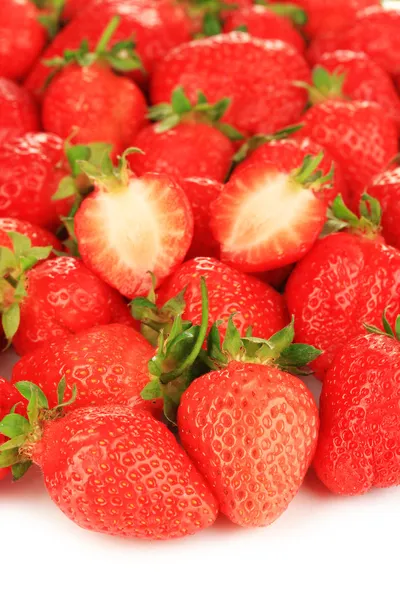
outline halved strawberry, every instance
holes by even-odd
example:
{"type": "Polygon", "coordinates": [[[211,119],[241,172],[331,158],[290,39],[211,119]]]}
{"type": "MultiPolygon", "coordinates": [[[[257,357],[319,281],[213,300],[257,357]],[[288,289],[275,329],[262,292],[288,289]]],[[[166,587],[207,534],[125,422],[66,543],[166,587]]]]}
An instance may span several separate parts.
{"type": "Polygon", "coordinates": [[[106,282],[129,298],[147,293],[151,288],[151,272],[156,277],[157,284],[161,283],[184,258],[190,246],[193,235],[193,214],[185,193],[179,185],[167,175],[148,173],[139,178],[129,171],[126,162],[126,153],[124,153],[117,168],[113,167],[111,160],[104,166],[104,172],[85,164],[86,172],[95,182],[95,191],[85,198],[75,217],[75,231],[81,256],[86,265],[106,282]]]}
{"type": "Polygon", "coordinates": [[[305,255],[315,242],[323,227],[326,217],[326,204],[318,192],[330,178],[331,174],[322,178],[321,171],[316,170],[324,157],[322,153],[316,157],[307,156],[300,168],[291,172],[284,169],[276,163],[270,162],[252,164],[233,175],[218,198],[211,206],[211,227],[214,235],[221,245],[221,260],[243,271],[254,272],[274,269],[295,262],[305,255]]]}

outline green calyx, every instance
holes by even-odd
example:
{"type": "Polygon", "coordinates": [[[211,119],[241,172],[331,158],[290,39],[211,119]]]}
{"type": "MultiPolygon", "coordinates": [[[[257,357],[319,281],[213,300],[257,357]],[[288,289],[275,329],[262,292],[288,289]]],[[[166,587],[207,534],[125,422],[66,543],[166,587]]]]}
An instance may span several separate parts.
{"type": "Polygon", "coordinates": [[[226,367],[229,362],[235,361],[274,366],[284,371],[297,375],[308,375],[313,372],[307,365],[321,355],[321,351],[309,345],[293,343],[295,333],[294,326],[294,317],[287,326],[267,340],[251,336],[251,329],[247,332],[245,337],[241,337],[240,333],[233,321],[234,315],[232,315],[229,320],[225,336],[222,345],[218,328],[221,322],[214,323],[208,336],[207,355],[206,361],[210,369],[216,370],[226,367]]]}
{"type": "Polygon", "coordinates": [[[12,409],[10,413],[4,417],[0,424],[0,433],[10,439],[0,446],[0,468],[11,467],[14,480],[20,479],[32,464],[31,458],[32,450],[41,439],[43,422],[48,421],[61,416],[63,408],[71,404],[76,400],[77,388],[73,386],[71,398],[65,402],[66,381],[64,375],[57,387],[58,405],[54,410],[49,409],[48,401],[42,390],[36,385],[28,381],[21,381],[14,385],[24,399],[28,401],[26,410],[27,418],[16,413],[16,404],[12,409]]]}
{"type": "Polygon", "coordinates": [[[140,58],[135,51],[135,45],[132,39],[118,42],[108,49],[109,43],[119,25],[121,20],[121,16],[114,16],[105,29],[94,51],[90,51],[87,39],[83,40],[79,48],[74,50],[70,49],[66,50],[62,56],[52,58],[42,62],[49,67],[53,67],[53,70],[45,84],[46,86],[58,72],[65,67],[72,64],[76,64],[82,67],[88,67],[99,61],[107,64],[116,71],[122,72],[126,72],[138,69],[143,70],[143,66],[140,58]]]}
{"type": "Polygon", "coordinates": [[[269,3],[264,0],[255,0],[255,4],[260,5],[267,6],[269,10],[280,16],[284,17],[292,21],[293,25],[300,27],[304,26],[307,23],[308,19],[306,11],[297,5],[293,3],[284,4],[276,3],[269,3]]]}
{"type": "Polygon", "coordinates": [[[300,167],[291,173],[291,180],[304,187],[318,191],[326,187],[330,187],[334,173],[334,168],[332,164],[330,172],[324,176],[322,171],[318,169],[324,157],[324,153],[320,152],[317,156],[307,155],[300,167]]]}
{"type": "MultiPolygon", "coordinates": [[[[204,278],[201,278],[202,316],[201,325],[195,325],[187,321],[183,321],[180,314],[175,317],[172,326],[168,327],[169,331],[167,336],[162,327],[158,336],[158,345],[156,354],[149,362],[148,366],[151,380],[142,391],[141,396],[144,400],[164,399],[164,413],[167,420],[171,423],[176,423],[176,414],[182,394],[196,377],[205,372],[204,365],[199,359],[207,334],[209,309],[207,289],[204,278]]],[[[137,302],[134,312],[138,315],[141,308],[137,302]]],[[[147,309],[143,306],[145,315],[147,309]]],[[[177,301],[181,307],[181,300],[177,301]]],[[[173,308],[173,300],[170,307],[173,308]]],[[[144,323],[148,322],[145,317],[144,323]]]]}
{"type": "Polygon", "coordinates": [[[111,192],[126,187],[129,181],[131,173],[127,160],[127,156],[133,153],[144,153],[140,149],[132,147],[125,150],[118,160],[117,165],[114,165],[110,152],[105,152],[101,159],[100,164],[95,164],[91,161],[79,160],[77,162],[82,172],[86,174],[89,179],[101,187],[111,192]]]}
{"type": "Polygon", "coordinates": [[[304,124],[298,124],[289,126],[272,134],[257,134],[247,139],[242,145],[233,157],[232,166],[232,170],[250,154],[263,145],[270,142],[285,139],[289,137],[303,128],[304,124]]]}
{"type": "Polygon", "coordinates": [[[381,227],[381,207],[378,201],[368,194],[363,193],[360,203],[360,217],[351,211],[344,203],[342,196],[338,195],[335,199],[332,205],[328,209],[327,216],[327,220],[323,231],[321,237],[344,230],[349,230],[353,233],[362,235],[373,238],[379,235],[381,227]]]}
{"type": "Polygon", "coordinates": [[[41,13],[38,17],[39,22],[45,27],[51,39],[55,37],[60,28],[62,18],[62,14],[65,4],[65,0],[33,0],[34,4],[40,9],[41,13]]]}
{"type": "Polygon", "coordinates": [[[148,118],[159,123],[156,126],[156,132],[161,133],[169,130],[176,126],[182,122],[197,122],[209,124],[220,131],[230,139],[235,141],[244,139],[244,136],[232,126],[226,123],[222,123],[221,119],[226,112],[231,102],[231,98],[225,98],[213,104],[209,103],[205,95],[200,91],[197,92],[197,99],[196,103],[191,103],[182,86],[178,86],[173,92],[171,98],[171,103],[162,103],[151,107],[148,113],[148,118]]]}
{"type": "Polygon", "coordinates": [[[333,73],[329,73],[325,68],[318,66],[314,68],[312,75],[312,85],[302,81],[293,82],[297,87],[301,87],[307,90],[309,95],[309,101],[311,105],[319,104],[324,102],[328,99],[340,99],[351,100],[343,93],[343,88],[346,78],[346,73],[339,73],[336,69],[333,73]]]}
{"type": "Polygon", "coordinates": [[[29,238],[17,232],[8,232],[7,234],[11,240],[13,248],[12,250],[6,247],[0,247],[0,310],[2,317],[2,324],[5,335],[8,341],[8,347],[11,343],[13,337],[18,329],[20,321],[20,305],[27,293],[26,288],[26,272],[36,265],[39,261],[48,258],[52,251],[52,247],[33,247],[29,238]]]}
{"type": "Polygon", "coordinates": [[[395,323],[395,328],[393,329],[388,321],[387,316],[387,310],[386,308],[382,316],[383,330],[382,330],[377,327],[367,324],[363,324],[368,333],[371,333],[379,335],[383,335],[394,339],[400,342],[400,315],[397,316],[395,323]]]}

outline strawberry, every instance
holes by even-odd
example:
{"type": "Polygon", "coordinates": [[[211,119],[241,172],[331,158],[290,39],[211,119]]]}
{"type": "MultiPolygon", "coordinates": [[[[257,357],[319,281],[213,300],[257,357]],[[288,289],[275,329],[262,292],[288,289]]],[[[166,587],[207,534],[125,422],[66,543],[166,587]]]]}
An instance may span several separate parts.
{"type": "MultiPolygon", "coordinates": [[[[313,37],[317,35],[322,35],[327,32],[332,32],[336,35],[349,24],[356,20],[358,11],[371,6],[378,6],[381,0],[296,0],[296,4],[306,12],[307,18],[305,29],[308,36],[313,37]]],[[[289,2],[292,0],[276,0],[279,2],[289,2]]]]}
{"type": "MultiPolygon", "coordinates": [[[[235,312],[234,321],[239,328],[241,333],[245,333],[248,327],[252,326],[254,335],[268,337],[283,327],[287,322],[287,315],[285,305],[281,296],[268,285],[250,276],[239,272],[225,265],[214,258],[196,258],[183,263],[167,281],[158,289],[157,302],[160,309],[156,319],[151,322],[152,327],[158,322],[158,328],[163,328],[166,333],[171,326],[174,314],[170,301],[184,290],[183,305],[178,305],[182,312],[182,318],[199,325],[202,317],[200,280],[203,276],[207,284],[210,301],[209,327],[214,321],[221,320],[225,328],[229,318],[235,312]]],[[[135,310],[137,301],[133,301],[133,314],[140,321],[142,315],[135,310]]]]}
{"type": "MultiPolygon", "coordinates": [[[[400,165],[395,168],[390,168],[375,177],[365,191],[378,200],[382,209],[382,233],[387,243],[390,245],[400,249],[400,205],[399,201],[400,195],[400,165]]],[[[354,210],[354,206],[350,207],[354,210]]]]}
{"type": "Polygon", "coordinates": [[[301,366],[320,353],[314,348],[290,344],[294,335],[293,323],[267,340],[249,337],[241,339],[231,320],[222,348],[215,325],[211,332],[208,346],[210,360],[215,370],[196,379],[183,394],[178,411],[177,422],[181,443],[207,482],[219,503],[221,511],[233,522],[244,527],[269,525],[283,513],[297,492],[305,476],[316,448],[318,428],[318,410],[310,392],[302,381],[288,372],[305,373],[301,366]]]}
{"type": "Polygon", "coordinates": [[[223,99],[211,106],[204,95],[199,91],[196,104],[192,105],[181,86],[172,91],[171,104],[164,103],[152,107],[149,112],[150,118],[160,123],[144,127],[132,141],[132,145],[136,146],[142,150],[143,154],[138,153],[130,155],[129,162],[134,172],[138,175],[148,172],[161,172],[176,177],[204,177],[223,182],[227,175],[234,155],[234,146],[228,138],[235,140],[243,139],[242,135],[230,126],[219,122],[230,103],[230,99],[223,99]]]}
{"type": "Polygon", "coordinates": [[[223,119],[244,134],[271,133],[298,120],[307,100],[303,90],[295,87],[292,82],[296,80],[309,80],[309,69],[303,57],[291,46],[276,40],[261,40],[240,32],[233,32],[191,42],[174,49],[157,65],[151,84],[151,97],[153,104],[169,101],[172,91],[181,84],[192,103],[196,101],[198,90],[202,90],[211,104],[225,97],[231,98],[231,103],[223,119]]]}
{"type": "MultiPolygon", "coordinates": [[[[301,137],[301,127],[297,138],[271,139],[267,136],[259,135],[249,139],[236,154],[235,161],[241,163],[236,167],[235,174],[239,173],[248,166],[255,164],[268,163],[273,163],[286,170],[294,170],[303,162],[307,155],[317,156],[323,152],[323,157],[319,165],[322,174],[327,175],[333,171],[332,178],[329,185],[319,191],[328,205],[340,194],[347,199],[347,189],[342,170],[338,162],[334,160],[328,151],[319,144],[308,138],[301,137]],[[242,157],[250,153],[251,154],[242,161],[242,157]]],[[[297,127],[287,129],[297,133],[297,127]]]]}
{"type": "Polygon", "coordinates": [[[189,201],[192,208],[194,223],[194,227],[193,240],[186,256],[186,260],[190,258],[203,257],[219,257],[219,246],[217,242],[214,238],[210,228],[211,206],[213,201],[218,197],[223,188],[222,184],[214,180],[203,178],[180,178],[179,184],[185,193],[189,201]]]}
{"type": "MultiPolygon", "coordinates": [[[[3,233],[12,232],[16,232],[25,236],[30,240],[32,246],[44,247],[49,246],[58,251],[62,251],[62,245],[55,235],[48,231],[36,225],[34,225],[26,221],[14,218],[0,217],[0,231],[3,233]]],[[[6,244],[1,243],[0,245],[8,247],[12,249],[11,239],[7,236],[6,237],[8,238],[6,244]]],[[[1,242],[5,239],[2,235],[1,242]]]]}
{"type": "Polygon", "coordinates": [[[367,55],[361,52],[356,52],[344,50],[323,54],[318,62],[318,66],[314,71],[313,81],[317,85],[317,89],[311,88],[311,98],[314,104],[330,98],[348,99],[360,101],[374,102],[380,105],[400,129],[400,101],[392,80],[388,74],[367,55]]]}
{"type": "Polygon", "coordinates": [[[382,312],[386,306],[390,307],[388,314],[390,319],[400,311],[400,252],[385,244],[379,233],[380,208],[378,202],[369,196],[364,196],[361,208],[361,219],[347,209],[339,197],[333,205],[333,214],[340,220],[332,220],[329,224],[332,231],[338,231],[318,241],[307,255],[297,264],[286,285],[286,298],[290,314],[294,316],[296,324],[296,341],[314,345],[324,351],[322,356],[318,358],[314,365],[317,376],[323,378],[335,355],[351,338],[363,332],[363,323],[368,322],[375,326],[379,325],[382,312]],[[347,226],[348,231],[339,231],[347,226]]]}
{"type": "Polygon", "coordinates": [[[50,408],[56,407],[58,402],[58,385],[61,378],[65,377],[65,397],[69,399],[76,386],[77,394],[75,402],[64,409],[66,411],[92,405],[101,406],[109,404],[122,404],[129,407],[147,408],[158,411],[160,405],[142,401],[139,395],[143,387],[150,381],[146,363],[153,357],[154,350],[146,340],[133,328],[119,323],[99,326],[66,338],[57,340],[50,344],[46,344],[34,352],[23,357],[14,366],[12,378],[13,383],[23,380],[29,380],[41,387],[48,399],[50,408]]]}
{"type": "Polygon", "coordinates": [[[253,163],[233,175],[211,208],[211,228],[217,241],[221,244],[221,260],[243,271],[248,272],[267,271],[296,262],[310,250],[321,232],[326,218],[326,205],[318,190],[330,180],[331,174],[324,176],[317,169],[323,157],[322,153],[316,157],[307,156],[297,169],[289,169],[275,161],[261,161],[253,163]]]}
{"type": "Polygon", "coordinates": [[[358,11],[355,22],[350,22],[343,30],[333,35],[326,35],[315,39],[309,49],[309,58],[311,63],[315,64],[325,52],[331,52],[335,50],[342,49],[365,53],[383,69],[392,75],[400,74],[400,51],[398,41],[398,35],[400,24],[400,12],[395,8],[390,8],[377,5],[358,11]]]}
{"type": "Polygon", "coordinates": [[[59,221],[59,213],[65,206],[52,202],[52,197],[55,193],[61,180],[66,174],[63,164],[64,157],[63,142],[57,135],[46,133],[28,133],[7,141],[0,146],[0,217],[11,217],[28,221],[33,224],[46,228],[55,229],[59,221]]]}
{"type": "MultiPolygon", "coordinates": [[[[69,48],[78,48],[85,38],[88,42],[90,51],[95,48],[102,33],[112,17],[116,15],[121,16],[121,23],[111,40],[113,44],[133,37],[136,44],[136,49],[143,63],[147,76],[151,75],[155,65],[169,50],[190,39],[190,20],[181,6],[168,0],[94,0],[84,7],[74,19],[62,29],[45,51],[41,60],[35,64],[26,82],[27,88],[40,96],[47,78],[51,72],[51,68],[42,63],[42,59],[48,60],[63,54],[69,48]]],[[[145,76],[141,70],[135,69],[132,74],[136,81],[143,82],[145,76]]]]}
{"type": "Polygon", "coordinates": [[[62,15],[65,21],[69,21],[77,16],[79,12],[82,12],[82,10],[86,9],[89,4],[90,6],[91,0],[87,1],[83,6],[81,0],[65,0],[65,3],[62,15]]]}
{"type": "Polygon", "coordinates": [[[128,146],[130,141],[145,122],[146,102],[141,90],[128,78],[114,73],[111,67],[115,66],[120,71],[130,70],[141,63],[134,54],[130,42],[120,42],[108,52],[107,45],[119,23],[119,17],[115,17],[106,29],[94,52],[89,52],[87,43],[83,41],[80,48],[75,52],[67,50],[62,58],[55,58],[50,61],[56,68],[56,72],[45,93],[42,108],[42,119],[45,130],[55,133],[65,140],[76,129],[74,141],[78,143],[87,143],[95,141],[111,143],[116,154],[120,153],[128,146]]]}
{"type": "Polygon", "coordinates": [[[95,326],[114,322],[114,305],[117,317],[125,313],[125,323],[129,316],[129,311],[122,298],[94,274],[86,268],[80,259],[64,256],[59,256],[43,262],[35,266],[39,259],[47,258],[52,248],[32,248],[29,239],[19,234],[11,233],[14,253],[1,248],[2,270],[0,283],[2,295],[1,308],[4,330],[9,342],[13,341],[14,349],[21,355],[31,352],[46,343],[69,336],[95,326]]]}
{"type": "Polygon", "coordinates": [[[0,143],[7,139],[27,132],[31,132],[39,130],[39,116],[37,107],[33,98],[29,92],[12,81],[0,76],[0,143]]]}
{"type": "Polygon", "coordinates": [[[294,265],[287,265],[284,267],[279,268],[263,273],[256,273],[255,276],[262,281],[268,284],[278,290],[278,291],[282,289],[294,267],[294,265]]]}
{"type": "Polygon", "coordinates": [[[320,401],[321,417],[321,430],[314,462],[314,466],[318,476],[331,491],[338,494],[355,495],[362,494],[375,487],[381,488],[400,485],[400,439],[399,432],[400,412],[398,398],[398,375],[400,371],[400,346],[399,341],[384,316],[385,332],[373,327],[367,327],[368,333],[361,334],[345,344],[337,354],[325,377],[320,401]]]}
{"type": "Polygon", "coordinates": [[[30,0],[2,0],[0,7],[0,37],[1,41],[0,54],[0,76],[15,80],[19,80],[25,77],[40,54],[46,42],[46,30],[39,22],[39,11],[30,0]]]}
{"type": "Polygon", "coordinates": [[[150,271],[154,274],[159,284],[182,262],[190,246],[193,235],[193,217],[190,205],[184,192],[174,180],[165,174],[147,173],[138,178],[128,170],[125,152],[116,168],[109,159],[103,163],[103,171],[93,167],[87,162],[86,172],[95,181],[95,191],[84,199],[75,217],[75,231],[81,256],[85,264],[96,274],[122,294],[130,298],[147,292],[151,287],[150,271]]]}
{"type": "Polygon", "coordinates": [[[356,101],[352,102],[332,99],[314,106],[307,111],[302,120],[304,126],[301,131],[301,135],[308,136],[327,149],[332,157],[340,164],[348,186],[353,193],[358,192],[360,187],[367,185],[372,178],[386,167],[389,162],[397,152],[398,142],[396,126],[385,110],[373,103],[356,101]]]}
{"type": "Polygon", "coordinates": [[[26,382],[18,385],[29,399],[28,411],[29,421],[11,414],[4,418],[0,426],[11,440],[0,449],[0,465],[12,464],[15,478],[20,478],[32,462],[40,466],[48,493],[57,506],[76,524],[89,530],[110,535],[151,539],[170,539],[196,533],[214,522],[218,511],[216,502],[204,481],[167,427],[145,412],[120,406],[90,407],[78,409],[58,420],[49,420],[46,398],[26,382]]]}
{"type": "MultiPolygon", "coordinates": [[[[1,376],[0,379],[0,423],[5,416],[9,413],[14,406],[16,406],[16,413],[22,413],[21,409],[22,403],[26,404],[24,400],[20,395],[14,386],[1,376]]],[[[6,477],[9,471],[9,468],[0,468],[0,481],[6,477]]],[[[1,432],[1,426],[0,428],[0,445],[6,442],[6,439],[1,432]]]]}
{"type": "Polygon", "coordinates": [[[263,39],[277,39],[287,43],[295,47],[298,52],[303,53],[305,50],[305,41],[294,25],[289,19],[274,12],[274,5],[267,6],[255,5],[251,5],[230,11],[224,22],[223,31],[226,33],[239,30],[248,32],[251,36],[263,39]]]}

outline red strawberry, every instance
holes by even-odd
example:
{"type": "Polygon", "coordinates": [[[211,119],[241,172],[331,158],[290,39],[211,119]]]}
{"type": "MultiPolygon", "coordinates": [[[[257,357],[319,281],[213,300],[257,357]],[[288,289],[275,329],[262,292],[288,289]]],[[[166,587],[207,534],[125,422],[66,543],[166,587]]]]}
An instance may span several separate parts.
{"type": "Polygon", "coordinates": [[[66,22],[77,16],[79,12],[86,9],[91,3],[92,0],[90,0],[83,5],[81,0],[65,0],[65,4],[63,12],[63,18],[66,22]]]}
{"type": "Polygon", "coordinates": [[[11,217],[29,221],[33,224],[52,229],[56,227],[59,222],[58,214],[68,205],[52,202],[52,197],[56,191],[60,181],[66,173],[63,166],[64,158],[63,142],[59,137],[53,134],[39,133],[28,133],[3,143],[0,147],[0,217],[11,217]]]}
{"type": "Polygon", "coordinates": [[[374,487],[380,488],[400,485],[400,464],[399,460],[400,448],[400,412],[398,398],[398,381],[400,369],[400,345],[385,319],[385,333],[373,328],[367,328],[371,333],[365,333],[355,338],[341,348],[326,375],[324,382],[320,402],[321,416],[321,429],[314,464],[317,474],[326,486],[334,493],[350,495],[362,494],[374,487]]]}
{"type": "Polygon", "coordinates": [[[317,441],[318,425],[318,410],[310,392],[302,381],[289,373],[279,371],[279,364],[285,370],[299,371],[299,366],[320,353],[313,348],[305,349],[289,345],[294,335],[292,324],[265,342],[256,337],[241,340],[237,330],[229,329],[222,348],[218,342],[209,352],[215,365],[223,369],[211,372],[195,380],[181,397],[177,420],[180,439],[183,446],[209,485],[220,505],[220,510],[233,522],[244,527],[269,525],[283,513],[299,489],[313,457],[317,441]]]}
{"type": "Polygon", "coordinates": [[[32,97],[29,92],[12,81],[6,78],[0,77],[0,144],[5,140],[23,133],[36,131],[40,129],[38,110],[32,97]]]}
{"type": "MultiPolygon", "coordinates": [[[[37,418],[32,417],[33,410],[30,411],[30,422],[25,422],[23,440],[10,459],[4,451],[0,453],[0,464],[19,460],[20,477],[32,461],[40,466],[49,495],[58,507],[76,524],[89,530],[110,535],[151,539],[171,539],[195,533],[212,524],[217,516],[217,504],[204,481],[167,427],[143,411],[133,411],[125,407],[110,406],[80,409],[56,421],[46,420],[46,409],[42,408],[37,418]]],[[[10,438],[18,436],[20,423],[13,414],[5,421],[10,438]]],[[[33,397],[34,390],[25,395],[33,397]]],[[[40,409],[36,403],[36,412],[40,409]]]]}
{"type": "MultiPolygon", "coordinates": [[[[265,141],[262,136],[256,136],[247,142],[251,154],[237,166],[235,170],[235,174],[239,173],[248,166],[256,164],[267,163],[273,163],[286,170],[294,170],[303,162],[307,155],[317,156],[323,151],[323,157],[319,165],[319,168],[323,175],[327,175],[333,171],[333,175],[329,185],[319,191],[328,205],[340,194],[347,199],[347,189],[342,169],[339,163],[335,161],[327,150],[319,144],[309,138],[302,138],[301,128],[296,138],[269,140],[265,141]],[[252,151],[252,145],[256,145],[254,151],[252,151]]],[[[238,154],[242,153],[242,148],[238,154]]]]}
{"type": "Polygon", "coordinates": [[[323,157],[323,153],[315,158],[310,155],[294,171],[275,161],[262,161],[253,163],[234,174],[212,206],[211,228],[217,241],[221,244],[221,256],[222,260],[245,272],[257,272],[270,270],[296,262],[310,250],[321,232],[326,218],[326,204],[318,191],[331,176],[322,177],[321,171],[315,172],[323,157]]]}
{"type": "MultiPolygon", "coordinates": [[[[14,249],[14,259],[7,270],[2,274],[1,285],[3,297],[0,307],[3,314],[3,325],[6,336],[13,344],[18,354],[22,355],[33,351],[44,344],[91,328],[97,325],[103,325],[114,322],[114,314],[122,318],[125,323],[129,317],[129,311],[122,298],[93,273],[86,268],[80,259],[71,257],[61,256],[42,262],[30,270],[27,270],[40,259],[48,256],[51,248],[31,248],[29,241],[26,237],[14,234],[12,238],[14,249]]],[[[135,324],[131,318],[131,325],[135,324]]]]}
{"type": "MultiPolygon", "coordinates": [[[[363,216],[361,220],[348,210],[338,198],[334,205],[335,215],[348,220],[349,232],[334,233],[318,241],[307,255],[298,264],[289,278],[286,288],[286,295],[289,311],[295,318],[296,326],[296,341],[314,345],[324,351],[322,355],[314,364],[317,376],[323,378],[335,355],[351,338],[363,332],[363,324],[367,322],[373,325],[379,325],[383,310],[388,306],[390,320],[400,311],[400,251],[386,245],[377,232],[379,217],[379,204],[370,197],[366,197],[362,207],[363,216]],[[372,223],[368,219],[367,203],[370,204],[372,223]]],[[[346,226],[345,222],[332,222],[336,230],[346,226]]]]}
{"type": "Polygon", "coordinates": [[[287,266],[276,269],[262,273],[256,273],[255,276],[262,281],[270,285],[278,290],[282,289],[294,267],[294,265],[287,265],[287,266]]]}
{"type": "MultiPolygon", "coordinates": [[[[14,386],[1,376],[0,379],[0,423],[5,416],[9,413],[14,406],[20,403],[16,408],[16,413],[22,413],[21,408],[22,402],[25,406],[25,402],[14,386]]],[[[9,471],[9,468],[0,468],[0,481],[6,477],[9,471]]],[[[0,446],[7,441],[2,433],[0,428],[0,446]]]]}
{"type": "MultiPolygon", "coordinates": [[[[87,39],[91,50],[95,48],[102,33],[112,17],[118,14],[121,18],[120,26],[112,38],[111,44],[134,37],[136,49],[142,61],[147,74],[151,75],[155,65],[169,50],[190,39],[190,21],[183,8],[170,0],[94,0],[71,21],[56,37],[48,47],[40,60],[34,66],[27,80],[26,84],[29,89],[39,95],[51,70],[41,60],[47,60],[63,54],[66,49],[79,47],[83,39],[87,39]]],[[[144,77],[142,71],[136,69],[132,73],[136,80],[141,82],[144,77]]]]}
{"type": "Polygon", "coordinates": [[[306,102],[305,92],[291,83],[296,80],[309,80],[310,75],[308,66],[302,56],[291,46],[276,40],[269,41],[252,38],[246,33],[236,32],[193,41],[173,50],[157,65],[151,84],[151,96],[153,104],[169,101],[172,91],[181,84],[192,102],[196,101],[198,90],[202,90],[211,103],[225,97],[231,98],[231,103],[223,119],[243,133],[271,133],[298,120],[306,102]]]}
{"type": "MultiPolygon", "coordinates": [[[[34,225],[26,221],[14,218],[0,217],[0,232],[16,232],[28,237],[32,245],[40,247],[52,246],[55,250],[62,251],[62,245],[55,235],[48,231],[36,225],[34,225]]],[[[7,235],[8,241],[6,247],[12,248],[12,244],[10,239],[7,235]]],[[[2,242],[5,240],[2,236],[2,242]]],[[[1,243],[2,247],[5,244],[1,243]]]]}
{"type": "Polygon", "coordinates": [[[225,265],[214,258],[195,258],[180,266],[158,291],[158,306],[162,306],[186,288],[184,299],[186,306],[182,314],[183,318],[197,324],[201,322],[202,308],[200,278],[204,276],[208,289],[210,310],[209,319],[209,326],[215,321],[222,319],[225,328],[229,318],[235,312],[234,320],[241,333],[245,333],[247,328],[252,326],[254,335],[262,337],[268,337],[283,327],[287,322],[287,313],[282,297],[268,285],[250,276],[239,272],[225,265]]]}
{"type": "Polygon", "coordinates": [[[114,168],[110,159],[106,166],[106,172],[88,167],[86,172],[94,178],[96,184],[95,191],[84,199],[75,217],[75,231],[81,255],[86,265],[106,282],[126,296],[132,298],[147,292],[151,287],[151,271],[160,283],[182,262],[190,246],[193,235],[193,217],[190,205],[184,192],[173,179],[164,174],[148,173],[137,179],[127,168],[125,155],[120,159],[119,168],[114,168]]]}
{"type": "Polygon", "coordinates": [[[378,200],[382,208],[382,233],[387,243],[400,249],[400,165],[396,168],[389,169],[375,177],[367,188],[367,193],[378,200]]]}
{"type": "Polygon", "coordinates": [[[180,86],[173,91],[170,105],[165,103],[152,107],[149,112],[150,118],[160,123],[144,127],[132,141],[132,145],[136,146],[142,150],[143,154],[132,154],[129,158],[130,165],[136,174],[140,175],[146,172],[161,172],[176,177],[204,177],[220,181],[224,181],[228,173],[234,154],[234,147],[230,139],[244,139],[241,134],[227,125],[219,122],[230,103],[230,99],[223,99],[211,106],[204,95],[199,91],[196,104],[191,103],[180,86]]]}
{"type": "Polygon", "coordinates": [[[383,69],[393,75],[400,74],[400,50],[398,42],[398,34],[400,26],[400,12],[395,8],[382,7],[378,5],[370,7],[358,12],[355,21],[349,23],[341,32],[316,38],[309,48],[309,60],[314,64],[318,62],[323,53],[341,49],[346,49],[366,53],[383,69]]]}
{"type": "Polygon", "coordinates": [[[219,195],[223,188],[222,184],[214,180],[203,178],[187,178],[185,179],[179,179],[179,183],[186,195],[192,208],[194,223],[194,230],[192,243],[186,256],[186,259],[198,257],[219,257],[219,244],[214,238],[210,228],[211,207],[212,203],[219,195]]]}
{"type": "Polygon", "coordinates": [[[115,17],[106,29],[94,52],[89,53],[85,43],[74,53],[69,49],[63,59],[52,59],[58,70],[47,88],[43,101],[42,119],[45,130],[53,132],[66,140],[75,130],[74,142],[86,144],[95,141],[111,143],[116,154],[123,152],[133,137],[145,122],[146,102],[142,92],[129,78],[113,73],[112,66],[117,65],[120,71],[131,70],[134,65],[139,64],[130,46],[130,42],[122,42],[108,51],[107,44],[119,23],[119,18],[115,17]]]}
{"type": "Polygon", "coordinates": [[[224,22],[223,31],[226,33],[237,30],[247,31],[251,36],[263,39],[277,39],[292,45],[302,54],[305,49],[305,42],[302,36],[288,18],[275,13],[273,5],[267,7],[258,5],[250,5],[236,10],[232,10],[227,16],[224,22]]]}
{"type": "Polygon", "coordinates": [[[74,403],[68,406],[63,410],[70,410],[91,405],[101,406],[109,404],[123,404],[130,407],[146,408],[149,410],[158,409],[160,405],[143,401],[139,395],[149,380],[147,364],[154,354],[154,350],[146,340],[134,328],[119,324],[110,324],[96,327],[67,338],[58,340],[49,345],[44,345],[33,353],[25,356],[16,363],[13,372],[12,381],[30,380],[43,390],[49,401],[50,409],[58,405],[57,388],[61,378],[65,375],[66,385],[66,398],[70,399],[75,384],[77,390],[77,397],[74,403]]]}
{"type": "Polygon", "coordinates": [[[389,75],[367,55],[361,52],[355,52],[347,50],[338,50],[323,55],[318,62],[319,67],[314,70],[314,78],[319,82],[319,88],[313,98],[314,102],[324,101],[328,98],[337,98],[361,101],[377,102],[400,128],[400,99],[389,75]]]}
{"type": "Polygon", "coordinates": [[[16,80],[24,78],[28,73],[34,62],[39,56],[46,42],[46,30],[39,22],[39,11],[30,0],[2,0],[0,6],[0,37],[1,41],[0,52],[0,76],[16,80]]]}
{"type": "MultiPolygon", "coordinates": [[[[304,9],[308,18],[306,24],[305,30],[309,36],[313,37],[328,32],[333,32],[337,35],[343,29],[355,20],[358,12],[362,9],[372,6],[378,6],[381,0],[296,0],[296,5],[304,9]]],[[[292,0],[272,0],[276,1],[286,3],[292,0]]]]}
{"type": "Polygon", "coordinates": [[[364,102],[348,102],[341,100],[328,100],[309,109],[303,117],[304,126],[301,131],[301,135],[308,136],[328,150],[331,155],[341,166],[349,188],[354,192],[358,192],[360,187],[367,185],[374,175],[382,171],[397,152],[398,148],[397,131],[394,122],[390,119],[385,110],[375,104],[364,102]]]}

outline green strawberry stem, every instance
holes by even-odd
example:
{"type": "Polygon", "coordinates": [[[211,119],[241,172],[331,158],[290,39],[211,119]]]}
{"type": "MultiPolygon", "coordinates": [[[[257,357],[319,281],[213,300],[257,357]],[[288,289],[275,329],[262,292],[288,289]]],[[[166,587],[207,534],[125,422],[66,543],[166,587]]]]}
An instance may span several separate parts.
{"type": "Polygon", "coordinates": [[[122,18],[116,14],[110,21],[103,32],[95,49],[95,54],[100,55],[106,52],[109,43],[111,39],[118,27],[122,18]]]}
{"type": "Polygon", "coordinates": [[[34,3],[40,10],[45,11],[37,17],[39,21],[46,29],[51,39],[55,37],[59,30],[62,17],[62,13],[65,5],[65,0],[33,0],[34,3]]]}
{"type": "Polygon", "coordinates": [[[381,226],[381,207],[379,201],[368,194],[364,193],[361,198],[360,203],[360,218],[346,206],[341,195],[337,196],[327,213],[327,221],[320,237],[325,237],[330,234],[345,230],[349,230],[353,234],[363,235],[372,239],[376,237],[380,234],[381,226]]]}

